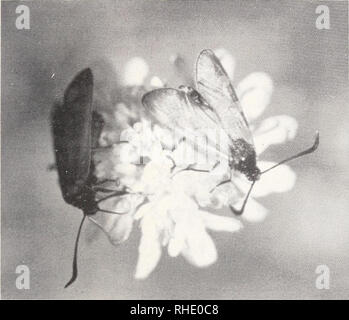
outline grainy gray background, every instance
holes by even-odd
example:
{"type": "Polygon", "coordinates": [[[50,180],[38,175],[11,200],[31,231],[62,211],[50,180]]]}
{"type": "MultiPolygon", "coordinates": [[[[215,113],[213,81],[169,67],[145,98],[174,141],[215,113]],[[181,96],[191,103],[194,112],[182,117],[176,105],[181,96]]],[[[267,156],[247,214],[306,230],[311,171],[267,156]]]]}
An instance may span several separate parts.
{"type": "Polygon", "coordinates": [[[31,30],[20,31],[15,28],[15,9],[19,1],[2,2],[2,287],[2,298],[74,299],[78,298],[117,299],[176,299],[303,298],[349,298],[349,199],[348,66],[347,1],[320,2],[330,7],[331,30],[315,29],[315,9],[319,2],[301,1],[121,1],[25,1],[31,11],[31,30]],[[88,228],[81,240],[79,280],[69,290],[62,287],[70,276],[73,242],[81,215],[78,210],[64,203],[58,186],[56,173],[45,170],[53,157],[48,119],[52,101],[57,98],[77,71],[89,65],[96,66],[98,61],[112,59],[119,68],[132,56],[142,56],[149,62],[152,72],[164,78],[172,73],[167,57],[176,52],[182,53],[192,65],[201,49],[223,47],[231,51],[237,59],[236,82],[252,71],[267,71],[274,80],[275,90],[271,105],[262,117],[284,113],[294,116],[299,122],[299,132],[294,142],[271,148],[266,155],[267,159],[277,160],[308,144],[317,128],[321,134],[321,144],[317,153],[292,164],[298,176],[295,188],[290,192],[265,198],[261,202],[272,212],[264,223],[248,224],[238,235],[214,234],[219,254],[219,261],[208,269],[196,269],[180,258],[175,260],[164,255],[156,271],[145,281],[133,280],[133,269],[136,263],[139,233],[134,231],[128,242],[116,249],[102,236],[92,243],[86,243],[86,235],[92,227],[88,228]],[[331,272],[331,290],[316,290],[315,285],[315,267],[320,264],[329,265],[331,272]],[[15,286],[15,267],[24,263],[31,268],[31,289],[19,291],[15,286]]]}

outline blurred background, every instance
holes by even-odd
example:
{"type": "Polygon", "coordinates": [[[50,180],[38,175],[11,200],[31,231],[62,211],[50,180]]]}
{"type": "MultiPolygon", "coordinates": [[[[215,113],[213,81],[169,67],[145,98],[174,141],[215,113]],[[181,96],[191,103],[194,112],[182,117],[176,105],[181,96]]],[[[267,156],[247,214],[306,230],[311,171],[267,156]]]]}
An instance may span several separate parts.
{"type": "Polygon", "coordinates": [[[225,299],[349,299],[349,178],[348,33],[347,29],[348,5],[346,1],[184,1],[142,0],[126,1],[12,1],[2,2],[2,137],[2,204],[1,231],[2,297],[6,299],[225,299]],[[139,232],[136,226],[127,242],[115,249],[103,235],[88,243],[87,236],[94,226],[86,227],[80,243],[79,278],[71,288],[62,289],[70,276],[73,247],[81,212],[63,201],[55,172],[48,171],[46,167],[54,161],[49,123],[49,115],[53,101],[61,97],[65,88],[79,70],[91,65],[99,86],[112,86],[117,82],[125,64],[131,57],[142,56],[149,64],[151,73],[170,80],[173,73],[168,57],[180,52],[192,66],[201,49],[222,47],[230,51],[237,61],[235,84],[253,71],[265,71],[273,78],[275,88],[271,104],[262,117],[287,113],[299,121],[299,130],[295,141],[268,149],[263,158],[276,161],[310,144],[315,130],[320,130],[321,140],[317,153],[290,164],[299,177],[293,191],[264,198],[260,202],[271,211],[264,223],[246,224],[242,232],[235,234],[213,233],[219,256],[217,263],[207,269],[199,269],[190,265],[181,257],[174,259],[164,254],[156,270],[145,281],[134,280],[133,275],[137,259],[139,232]],[[31,270],[30,290],[18,290],[15,285],[16,265],[26,264],[31,270]],[[30,30],[16,30],[16,8],[20,3],[30,7],[30,30]],[[330,30],[317,30],[315,9],[321,3],[330,8],[330,30]],[[318,290],[315,285],[317,266],[322,264],[330,267],[330,290],[318,290]]]}

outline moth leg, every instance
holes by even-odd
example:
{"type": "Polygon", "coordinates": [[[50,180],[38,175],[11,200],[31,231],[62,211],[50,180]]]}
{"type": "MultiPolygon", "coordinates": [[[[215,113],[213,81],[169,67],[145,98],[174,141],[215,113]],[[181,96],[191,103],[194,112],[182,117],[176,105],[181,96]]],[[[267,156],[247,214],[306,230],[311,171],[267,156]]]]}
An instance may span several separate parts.
{"type": "Polygon", "coordinates": [[[126,213],[122,213],[114,211],[113,211],[102,209],[98,206],[97,205],[97,209],[98,211],[110,214],[114,214],[121,215],[126,213]]]}
{"type": "Polygon", "coordinates": [[[176,172],[172,175],[172,178],[179,173],[186,171],[203,172],[207,173],[211,171],[209,170],[203,169],[199,169],[193,168],[191,168],[197,164],[195,163],[193,164],[189,164],[187,167],[180,170],[176,172]]]}
{"type": "MultiPolygon", "coordinates": [[[[232,183],[231,178],[232,178],[231,176],[231,172],[230,175],[229,179],[225,180],[224,180],[219,183],[213,188],[210,190],[210,193],[212,193],[216,188],[220,186],[228,183],[232,183]]],[[[217,166],[216,164],[215,167],[217,166]]]]}
{"type": "MultiPolygon", "coordinates": [[[[95,192],[105,192],[103,193],[117,192],[117,190],[113,189],[111,189],[99,186],[102,183],[97,183],[99,184],[93,185],[92,187],[88,186],[85,187],[95,192]]],[[[116,186],[118,186],[117,184],[116,186]]]]}
{"type": "MultiPolygon", "coordinates": [[[[120,179],[116,178],[118,179],[104,179],[100,181],[97,181],[94,185],[93,187],[96,187],[96,189],[100,188],[98,187],[104,184],[109,182],[110,183],[114,183],[116,187],[119,187],[120,185],[120,179]]],[[[101,187],[102,189],[104,188],[102,187],[101,187]]],[[[114,189],[113,191],[115,191],[114,189]]]]}
{"type": "MultiPolygon", "coordinates": [[[[127,191],[126,188],[122,191],[120,191],[114,192],[114,193],[107,196],[96,201],[98,211],[100,211],[106,213],[112,214],[116,214],[121,215],[126,213],[124,212],[119,212],[102,209],[98,206],[99,203],[108,199],[111,198],[119,196],[128,195],[126,194],[131,194],[131,192],[127,191]]],[[[143,202],[144,204],[144,201],[143,202]]]]}
{"type": "Polygon", "coordinates": [[[210,192],[211,193],[218,187],[225,184],[233,182],[230,180],[232,179],[228,179],[226,180],[225,180],[221,182],[211,189],[210,192]]]}
{"type": "Polygon", "coordinates": [[[213,167],[212,167],[211,171],[215,169],[220,163],[220,161],[217,161],[213,167]]]}
{"type": "MultiPolygon", "coordinates": [[[[209,172],[209,170],[205,170],[192,168],[192,166],[195,166],[196,164],[196,163],[188,165],[186,168],[180,170],[173,175],[173,176],[183,171],[190,171],[205,172],[209,172]]],[[[171,160],[172,164],[173,164],[170,170],[171,170],[171,173],[173,173],[173,171],[177,166],[174,160],[171,156],[167,155],[166,157],[171,160]]]]}
{"type": "Polygon", "coordinates": [[[133,165],[137,167],[143,167],[146,165],[144,164],[130,163],[133,165]]]}
{"type": "Polygon", "coordinates": [[[172,166],[170,170],[171,170],[171,174],[172,173],[176,166],[176,164],[174,160],[171,156],[167,155],[166,157],[170,160],[171,160],[172,164],[172,166]]]}
{"type": "Polygon", "coordinates": [[[117,142],[116,142],[110,145],[106,146],[100,146],[91,148],[91,151],[94,152],[102,151],[108,149],[110,149],[116,144],[130,143],[127,141],[119,141],[117,142]]]}
{"type": "Polygon", "coordinates": [[[123,191],[116,191],[111,194],[110,194],[107,196],[98,200],[97,203],[97,204],[110,198],[117,197],[117,196],[121,196],[126,195],[131,193],[125,190],[121,190],[123,191]]]}
{"type": "MultiPolygon", "coordinates": [[[[121,212],[123,213],[107,210],[102,209],[98,206],[97,205],[97,209],[102,212],[112,214],[116,214],[121,215],[125,214],[125,212],[121,212]]],[[[137,209],[139,208],[146,203],[150,201],[146,199],[148,198],[144,198],[144,199],[141,203],[136,206],[135,211],[139,210],[137,209]]]]}
{"type": "Polygon", "coordinates": [[[232,212],[236,215],[242,215],[242,213],[243,213],[249,197],[254,185],[256,181],[257,180],[254,180],[251,185],[249,190],[243,202],[242,207],[238,210],[233,207],[234,206],[229,205],[230,208],[232,212]]]}
{"type": "Polygon", "coordinates": [[[204,169],[199,169],[193,168],[191,167],[196,165],[196,163],[192,164],[191,164],[186,168],[181,171],[187,171],[202,172],[210,172],[210,170],[204,169]]]}
{"type": "Polygon", "coordinates": [[[119,179],[104,179],[102,180],[97,182],[95,185],[99,185],[103,184],[107,182],[114,182],[118,184],[119,183],[119,179]]]}
{"type": "Polygon", "coordinates": [[[117,191],[115,189],[111,189],[100,187],[93,187],[93,189],[92,187],[93,191],[97,192],[101,192],[108,193],[117,191]]]}

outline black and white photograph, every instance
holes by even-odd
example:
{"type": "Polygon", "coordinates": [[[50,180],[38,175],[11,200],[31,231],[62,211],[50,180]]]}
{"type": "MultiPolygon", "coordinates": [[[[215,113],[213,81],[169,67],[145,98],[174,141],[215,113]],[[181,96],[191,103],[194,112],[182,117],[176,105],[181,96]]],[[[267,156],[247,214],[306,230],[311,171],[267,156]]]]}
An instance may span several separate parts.
{"type": "Polygon", "coordinates": [[[126,311],[131,315],[176,316],[184,310],[141,306],[141,300],[203,300],[200,305],[183,311],[191,314],[219,315],[219,306],[205,300],[349,300],[349,168],[348,1],[268,0],[41,0],[17,1],[1,1],[1,300],[138,300],[126,311]]]}

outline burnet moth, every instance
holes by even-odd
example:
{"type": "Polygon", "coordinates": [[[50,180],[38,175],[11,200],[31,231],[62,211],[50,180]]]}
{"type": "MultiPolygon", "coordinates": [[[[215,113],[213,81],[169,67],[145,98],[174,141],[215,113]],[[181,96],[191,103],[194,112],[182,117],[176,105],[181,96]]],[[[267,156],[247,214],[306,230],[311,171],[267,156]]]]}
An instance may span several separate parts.
{"type": "MultiPolygon", "coordinates": [[[[316,133],[315,140],[311,147],[281,161],[263,172],[258,168],[255,148],[250,128],[229,77],[213,51],[206,49],[200,53],[196,63],[196,88],[181,86],[177,89],[171,88],[159,88],[145,94],[142,99],[143,105],[158,122],[168,128],[175,130],[181,129],[185,130],[190,129],[194,132],[204,132],[208,129],[218,130],[223,129],[228,138],[229,144],[229,153],[226,157],[230,168],[243,174],[251,183],[249,190],[245,197],[241,208],[237,209],[232,206],[230,208],[234,214],[241,215],[245,208],[249,196],[257,180],[264,174],[280,165],[315,151],[319,144],[319,132],[316,133]]],[[[230,183],[230,179],[219,184],[230,183]]],[[[217,148],[216,152],[220,152],[217,148]]]]}
{"type": "Polygon", "coordinates": [[[65,91],[63,103],[54,105],[51,116],[51,122],[54,150],[56,163],[54,167],[58,170],[59,183],[65,202],[82,210],[83,216],[78,231],[75,243],[74,252],[72,277],[64,287],[67,287],[74,282],[78,274],[77,261],[78,245],[82,227],[86,217],[93,215],[98,211],[114,214],[116,212],[100,209],[99,204],[104,199],[125,194],[125,191],[121,191],[109,190],[97,187],[100,183],[94,174],[93,151],[98,148],[98,139],[103,128],[103,121],[102,116],[93,110],[93,76],[91,70],[88,68],[80,72],[69,85],[65,91]],[[109,195],[103,199],[96,200],[96,193],[102,189],[103,192],[109,192],[109,195]]]}

